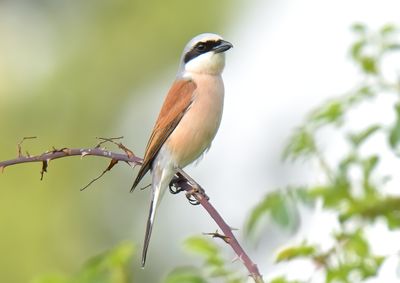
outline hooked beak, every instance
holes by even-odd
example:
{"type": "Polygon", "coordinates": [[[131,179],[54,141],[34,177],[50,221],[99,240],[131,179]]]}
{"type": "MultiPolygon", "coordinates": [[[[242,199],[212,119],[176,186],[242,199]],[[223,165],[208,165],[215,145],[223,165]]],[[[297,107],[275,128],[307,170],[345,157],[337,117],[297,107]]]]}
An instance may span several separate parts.
{"type": "Polygon", "coordinates": [[[220,40],[220,44],[214,47],[213,50],[215,53],[219,53],[224,52],[232,48],[234,46],[229,42],[224,40],[220,40]]]}

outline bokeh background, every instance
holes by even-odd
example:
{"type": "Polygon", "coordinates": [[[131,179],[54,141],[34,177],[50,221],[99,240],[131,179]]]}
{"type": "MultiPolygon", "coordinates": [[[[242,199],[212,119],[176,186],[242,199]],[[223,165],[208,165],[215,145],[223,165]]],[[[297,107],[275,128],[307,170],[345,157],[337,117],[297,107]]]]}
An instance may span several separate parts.
{"type": "MultiPolygon", "coordinates": [[[[206,189],[216,207],[233,227],[242,227],[248,212],[269,189],[308,179],[307,168],[288,169],[279,165],[279,156],[286,138],[307,112],[326,98],[346,91],[359,75],[348,59],[348,47],[352,40],[349,28],[354,22],[364,22],[373,27],[398,21],[399,2],[394,0],[374,1],[261,0],[245,1],[132,1],[126,0],[106,1],[19,0],[0,1],[0,160],[14,158],[17,154],[16,146],[23,136],[38,136],[22,144],[25,151],[35,154],[57,147],[87,147],[97,144],[95,137],[124,136],[123,143],[141,156],[165,93],[175,75],[182,48],[191,37],[202,32],[217,32],[235,45],[227,55],[227,67],[224,75],[226,87],[226,107],[221,128],[211,150],[198,166],[188,169],[206,189]]],[[[88,258],[124,241],[133,241],[140,250],[148,211],[149,190],[129,192],[135,171],[121,163],[102,179],[84,191],[79,190],[106,167],[108,162],[99,158],[89,158],[70,158],[51,162],[44,180],[40,181],[40,164],[26,164],[8,168],[0,176],[0,282],[29,282],[42,274],[52,272],[72,273],[88,258]]],[[[160,209],[153,235],[146,269],[140,270],[140,252],[136,254],[132,266],[135,282],[159,282],[172,267],[194,260],[180,250],[182,241],[189,235],[215,231],[215,225],[201,209],[187,204],[183,196],[166,195],[160,209]]],[[[276,248],[292,236],[289,232],[270,227],[258,247],[248,244],[249,253],[259,262],[266,262],[261,267],[264,271],[271,269],[270,259],[276,248]]]]}

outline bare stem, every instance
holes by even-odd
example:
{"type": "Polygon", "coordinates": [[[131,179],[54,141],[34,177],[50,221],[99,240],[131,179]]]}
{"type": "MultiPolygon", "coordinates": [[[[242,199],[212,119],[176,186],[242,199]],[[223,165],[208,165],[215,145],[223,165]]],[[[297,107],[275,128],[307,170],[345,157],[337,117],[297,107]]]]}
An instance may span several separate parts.
{"type": "MultiPolygon", "coordinates": [[[[109,170],[119,161],[125,162],[131,165],[138,165],[142,164],[142,159],[134,155],[131,151],[121,144],[117,144],[125,153],[115,153],[100,147],[90,148],[69,148],[55,149],[36,156],[23,156],[20,149],[18,158],[12,159],[13,160],[0,161],[0,172],[2,172],[6,167],[19,164],[33,162],[42,162],[42,176],[46,169],[50,160],[72,156],[97,156],[111,159],[115,164],[109,166],[109,170]]],[[[262,283],[264,282],[256,264],[252,262],[235,237],[229,225],[228,226],[221,216],[205,196],[204,191],[199,184],[195,181],[186,173],[182,170],[179,170],[179,177],[183,177],[187,180],[183,182],[179,182],[179,186],[188,193],[194,196],[214,220],[219,227],[223,232],[229,244],[248,270],[256,283],[262,283]]]]}
{"type": "Polygon", "coordinates": [[[263,281],[262,277],[260,273],[256,264],[252,262],[250,258],[243,249],[232,232],[232,230],[228,224],[224,220],[208,199],[208,197],[204,197],[204,195],[200,192],[204,191],[198,183],[194,180],[186,173],[182,169],[178,172],[188,181],[186,187],[180,186],[188,192],[192,194],[196,199],[204,208],[214,220],[222,231],[225,237],[224,241],[230,245],[240,260],[243,263],[250,273],[250,276],[254,279],[256,283],[262,283],[263,281]]]}

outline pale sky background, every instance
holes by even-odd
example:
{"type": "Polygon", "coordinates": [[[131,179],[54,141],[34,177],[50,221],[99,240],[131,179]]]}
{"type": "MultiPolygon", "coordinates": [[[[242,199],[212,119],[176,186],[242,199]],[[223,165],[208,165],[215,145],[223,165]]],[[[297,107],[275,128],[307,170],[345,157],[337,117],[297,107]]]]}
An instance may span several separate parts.
{"type": "MultiPolygon", "coordinates": [[[[318,181],[307,176],[308,167],[300,166],[295,170],[277,164],[285,141],[296,126],[300,124],[308,112],[324,100],[347,92],[359,80],[359,73],[349,59],[348,49],[354,38],[349,27],[355,22],[365,23],[372,28],[378,28],[389,22],[399,24],[400,1],[391,0],[376,1],[356,0],[349,1],[293,0],[277,0],[265,1],[259,0],[234,15],[229,28],[223,36],[234,44],[234,48],[227,53],[227,63],[224,75],[226,90],[224,114],[221,127],[210,151],[197,166],[187,170],[207,190],[212,202],[229,224],[235,227],[242,227],[250,209],[265,195],[266,191],[290,184],[298,184],[318,181]]],[[[262,273],[272,277],[282,272],[291,274],[294,279],[309,279],[315,267],[300,261],[291,264],[290,272],[287,265],[277,266],[272,264],[274,255],[278,248],[285,244],[297,243],[306,237],[326,247],[330,245],[329,234],[336,225],[334,215],[317,213],[311,217],[309,211],[303,211],[300,232],[292,236],[273,227],[268,229],[259,246],[259,252],[251,246],[247,247],[252,258],[259,263],[262,273]]],[[[184,214],[189,215],[188,219],[181,221],[172,229],[155,228],[149,259],[155,256],[157,245],[162,245],[161,238],[170,237],[185,238],[181,235],[195,233],[192,223],[196,223],[199,232],[214,231],[216,226],[199,210],[182,204],[182,198],[166,195],[160,208],[156,226],[161,226],[172,215],[184,214]]],[[[140,113],[132,113],[132,107],[151,109],[155,116],[164,97],[159,93],[165,93],[176,69],[171,68],[144,89],[146,99],[133,101],[122,118],[123,133],[128,126],[132,133],[132,122],[140,118],[140,113]],[[162,84],[153,87],[160,79],[162,84]]],[[[375,248],[380,252],[394,255],[383,265],[379,279],[367,282],[400,282],[395,273],[398,262],[395,252],[400,250],[399,233],[388,233],[381,222],[368,234],[380,244],[375,248]]],[[[371,105],[363,112],[368,116],[371,110],[386,121],[392,119],[381,110],[378,105],[371,105]]],[[[171,253],[179,253],[179,243],[171,242],[171,253]]],[[[145,121],[150,132],[153,121],[145,121]]],[[[316,275],[313,282],[321,282],[321,278],[316,275]]],[[[354,120],[361,122],[365,119],[361,113],[361,118],[354,120]]],[[[329,149],[334,153],[338,149],[329,149]]],[[[146,137],[143,137],[144,148],[146,137]]]]}

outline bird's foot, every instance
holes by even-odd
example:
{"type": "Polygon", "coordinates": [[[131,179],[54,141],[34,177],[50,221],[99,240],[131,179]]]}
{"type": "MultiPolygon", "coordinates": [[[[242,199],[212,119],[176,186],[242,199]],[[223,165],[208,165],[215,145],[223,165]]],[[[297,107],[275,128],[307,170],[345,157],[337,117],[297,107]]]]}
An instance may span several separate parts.
{"type": "Polygon", "coordinates": [[[200,199],[205,197],[208,201],[210,199],[209,198],[201,187],[195,183],[196,184],[191,184],[190,180],[178,173],[178,174],[174,176],[169,185],[169,189],[171,194],[177,194],[183,191],[186,191],[186,198],[188,199],[189,203],[193,205],[197,205],[200,204],[200,199]]]}
{"type": "Polygon", "coordinates": [[[209,198],[205,192],[205,190],[199,186],[196,186],[196,185],[190,189],[186,191],[186,197],[191,205],[199,205],[202,198],[209,200],[209,198]]]}
{"type": "Polygon", "coordinates": [[[184,187],[182,185],[188,181],[183,177],[183,176],[176,174],[169,184],[169,190],[171,194],[177,194],[183,191],[185,191],[184,187]]]}

